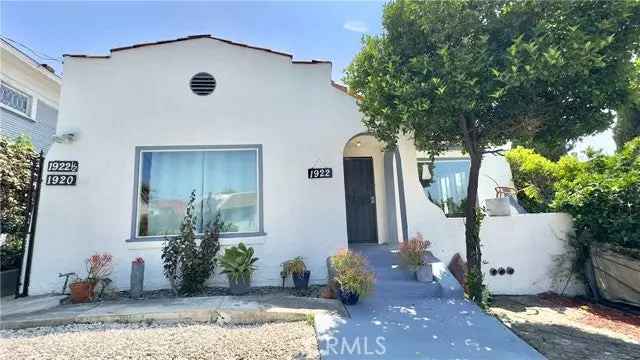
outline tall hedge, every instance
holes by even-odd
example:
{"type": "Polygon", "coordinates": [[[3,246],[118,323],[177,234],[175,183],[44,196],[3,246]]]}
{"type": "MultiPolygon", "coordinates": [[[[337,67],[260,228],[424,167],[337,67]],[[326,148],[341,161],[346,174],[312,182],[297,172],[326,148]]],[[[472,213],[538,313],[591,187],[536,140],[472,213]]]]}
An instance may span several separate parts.
{"type": "Polygon", "coordinates": [[[564,176],[559,177],[559,181],[555,184],[555,196],[550,208],[571,214],[573,218],[577,236],[589,242],[605,243],[620,248],[640,250],[640,136],[626,144],[622,150],[611,156],[596,154],[587,162],[581,171],[564,176]]]}
{"type": "Polygon", "coordinates": [[[511,167],[514,184],[518,190],[518,198],[520,203],[528,212],[532,213],[549,212],[554,210],[551,206],[556,193],[555,184],[561,179],[567,177],[571,177],[585,169],[587,164],[579,161],[573,156],[567,155],[563,156],[556,163],[530,149],[519,146],[507,152],[506,157],[511,167]]]}
{"type": "Polygon", "coordinates": [[[20,234],[23,230],[24,222],[27,206],[27,194],[31,179],[31,170],[33,161],[38,155],[34,147],[29,138],[25,136],[21,136],[14,140],[11,140],[4,136],[0,136],[0,212],[1,232],[11,234],[20,234]]]}

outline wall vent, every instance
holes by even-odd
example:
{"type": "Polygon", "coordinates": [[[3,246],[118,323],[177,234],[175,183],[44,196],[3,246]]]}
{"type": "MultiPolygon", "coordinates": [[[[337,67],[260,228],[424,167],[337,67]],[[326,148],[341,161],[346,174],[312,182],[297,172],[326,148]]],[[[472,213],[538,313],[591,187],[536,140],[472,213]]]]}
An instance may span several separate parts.
{"type": "Polygon", "coordinates": [[[196,74],[191,78],[190,85],[191,90],[196,94],[200,96],[204,96],[209,95],[215,90],[216,85],[216,81],[214,77],[210,74],[205,72],[201,72],[196,74]]]}

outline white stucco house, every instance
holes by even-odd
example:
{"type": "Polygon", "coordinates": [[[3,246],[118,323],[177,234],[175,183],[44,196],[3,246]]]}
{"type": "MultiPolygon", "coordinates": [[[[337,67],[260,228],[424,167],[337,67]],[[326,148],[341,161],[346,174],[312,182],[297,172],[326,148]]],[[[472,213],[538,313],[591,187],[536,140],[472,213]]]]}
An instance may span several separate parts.
{"type": "MultiPolygon", "coordinates": [[[[416,151],[411,138],[402,139],[396,151],[385,152],[381,143],[366,133],[356,99],[332,80],[330,61],[299,61],[284,53],[202,35],[114,49],[106,56],[66,55],[58,134],[73,134],[72,141],[52,145],[46,161],[77,161],[75,185],[63,186],[43,183],[35,241],[29,294],[59,291],[62,282],[57,273],[84,272],[84,259],[96,252],[110,252],[115,257],[114,285],[124,289],[129,287],[130,261],[139,256],[146,260],[145,288],[167,288],[160,259],[163,236],[176,233],[189,193],[195,189],[200,213],[205,219],[218,210],[233,227],[221,239],[223,246],[242,242],[255,248],[259,261],[253,285],[279,285],[281,262],[302,255],[311,271],[312,282],[325,283],[327,275],[325,258],[354,243],[395,243],[421,232],[432,244],[432,252],[446,262],[456,253],[465,254],[463,218],[455,217],[467,184],[468,160],[455,150],[437,159],[431,171],[425,163],[425,155],[416,151]]],[[[487,277],[488,285],[497,293],[535,293],[553,289],[553,257],[562,252],[571,221],[563,214],[517,214],[487,219],[481,233],[486,268],[511,267],[516,271],[510,276],[487,277]]],[[[503,157],[488,155],[483,161],[479,201],[495,197],[495,185],[512,186],[510,168],[503,157]]],[[[226,277],[216,276],[212,283],[226,284],[226,277]]],[[[50,171],[44,176],[66,174],[50,171]]]]}

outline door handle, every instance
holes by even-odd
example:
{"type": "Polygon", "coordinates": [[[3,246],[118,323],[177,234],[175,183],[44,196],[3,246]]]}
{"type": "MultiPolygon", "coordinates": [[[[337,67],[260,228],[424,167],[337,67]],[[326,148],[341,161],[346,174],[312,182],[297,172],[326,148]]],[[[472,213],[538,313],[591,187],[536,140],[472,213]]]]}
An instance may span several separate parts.
{"type": "Polygon", "coordinates": [[[370,202],[371,204],[375,204],[375,197],[373,194],[370,198],[370,202]]]}

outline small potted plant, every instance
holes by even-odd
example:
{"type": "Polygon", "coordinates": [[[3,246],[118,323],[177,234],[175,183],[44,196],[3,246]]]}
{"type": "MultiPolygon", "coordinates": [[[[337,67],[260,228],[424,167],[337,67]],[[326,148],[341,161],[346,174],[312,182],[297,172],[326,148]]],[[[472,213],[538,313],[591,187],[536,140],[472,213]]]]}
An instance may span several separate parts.
{"type": "Polygon", "coordinates": [[[284,271],[287,275],[291,275],[296,289],[307,289],[308,287],[310,275],[310,271],[306,269],[306,265],[304,262],[302,257],[299,256],[287,261],[283,265],[284,271]]]}
{"type": "Polygon", "coordinates": [[[409,240],[400,244],[400,256],[403,263],[408,267],[410,271],[414,272],[417,280],[421,282],[431,282],[433,279],[433,275],[431,267],[426,263],[425,258],[427,250],[430,245],[429,241],[424,240],[421,233],[417,233],[417,235],[409,240]]]}
{"type": "Polygon", "coordinates": [[[256,268],[254,263],[259,260],[254,255],[254,249],[245,245],[244,243],[239,243],[237,246],[233,246],[226,249],[224,255],[218,260],[223,270],[222,273],[226,274],[229,282],[230,292],[234,295],[239,295],[247,293],[250,288],[251,277],[256,268]]]}
{"type": "Polygon", "coordinates": [[[95,298],[95,291],[96,285],[101,284],[102,288],[111,281],[107,278],[111,274],[113,258],[111,254],[107,253],[102,254],[95,254],[88,258],[85,262],[88,274],[86,279],[76,277],[69,286],[72,303],[81,303],[90,301],[95,298]]]}
{"type": "Polygon", "coordinates": [[[143,290],[144,274],[144,261],[142,257],[136,257],[132,262],[130,280],[130,294],[131,298],[138,299],[142,297],[143,290]]]}
{"type": "Polygon", "coordinates": [[[333,256],[331,261],[335,271],[335,279],[337,286],[337,296],[345,305],[354,305],[358,302],[360,298],[368,295],[372,289],[374,284],[374,274],[368,270],[366,259],[362,256],[346,249],[333,256]]]}

